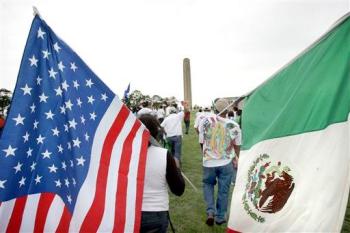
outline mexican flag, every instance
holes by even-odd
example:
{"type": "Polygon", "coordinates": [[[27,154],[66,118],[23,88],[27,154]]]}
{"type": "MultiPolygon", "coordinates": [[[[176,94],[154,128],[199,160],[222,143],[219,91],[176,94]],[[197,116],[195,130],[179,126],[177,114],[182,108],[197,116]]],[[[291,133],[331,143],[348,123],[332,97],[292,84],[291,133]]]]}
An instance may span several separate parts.
{"type": "Polygon", "coordinates": [[[238,167],[237,179],[232,198],[228,228],[228,232],[340,232],[343,222],[348,199],[350,179],[350,124],[349,120],[350,104],[350,14],[341,19],[333,28],[299,56],[251,93],[246,99],[242,119],[242,126],[243,144],[238,167]]]}

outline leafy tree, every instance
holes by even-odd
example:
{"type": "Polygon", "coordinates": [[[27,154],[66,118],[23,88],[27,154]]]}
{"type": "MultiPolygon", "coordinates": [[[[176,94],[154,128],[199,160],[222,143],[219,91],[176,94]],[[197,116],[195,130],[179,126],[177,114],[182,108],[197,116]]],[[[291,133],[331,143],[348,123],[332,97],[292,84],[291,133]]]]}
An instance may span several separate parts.
{"type": "Polygon", "coordinates": [[[139,90],[135,90],[130,94],[129,95],[127,100],[123,99],[123,101],[127,106],[128,108],[132,109],[138,107],[140,104],[145,98],[145,96],[139,90]]]}

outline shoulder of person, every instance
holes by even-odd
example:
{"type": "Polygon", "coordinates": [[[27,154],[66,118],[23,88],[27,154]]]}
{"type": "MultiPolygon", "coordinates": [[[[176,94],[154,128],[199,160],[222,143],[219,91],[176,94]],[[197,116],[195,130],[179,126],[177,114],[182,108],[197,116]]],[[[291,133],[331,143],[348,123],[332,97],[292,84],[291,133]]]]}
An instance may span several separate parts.
{"type": "Polygon", "coordinates": [[[180,110],[182,111],[179,111],[176,115],[180,117],[183,117],[184,115],[184,111],[180,110]]]}
{"type": "Polygon", "coordinates": [[[203,127],[205,123],[206,124],[211,122],[212,121],[210,120],[216,117],[216,115],[215,114],[209,115],[210,114],[206,115],[203,115],[200,119],[199,117],[198,123],[199,127],[203,127]]]}
{"type": "Polygon", "coordinates": [[[148,149],[150,150],[157,151],[159,153],[163,153],[167,154],[168,152],[168,150],[167,149],[162,147],[162,146],[154,144],[151,144],[148,149]]]}

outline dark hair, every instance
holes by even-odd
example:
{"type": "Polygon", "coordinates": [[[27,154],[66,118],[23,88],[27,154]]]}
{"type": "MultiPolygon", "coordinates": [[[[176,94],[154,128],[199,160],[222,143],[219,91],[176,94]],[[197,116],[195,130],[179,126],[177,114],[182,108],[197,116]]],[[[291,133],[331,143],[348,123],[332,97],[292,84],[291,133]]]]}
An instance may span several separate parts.
{"type": "Polygon", "coordinates": [[[159,134],[161,127],[158,121],[153,115],[148,114],[144,114],[140,116],[139,119],[146,127],[150,132],[151,136],[155,138],[157,141],[159,134]]]}
{"type": "Polygon", "coordinates": [[[143,107],[147,107],[149,104],[149,102],[148,101],[144,101],[142,104],[143,107]]]}
{"type": "Polygon", "coordinates": [[[234,117],[234,112],[233,111],[229,111],[228,113],[228,117],[234,117]]]}

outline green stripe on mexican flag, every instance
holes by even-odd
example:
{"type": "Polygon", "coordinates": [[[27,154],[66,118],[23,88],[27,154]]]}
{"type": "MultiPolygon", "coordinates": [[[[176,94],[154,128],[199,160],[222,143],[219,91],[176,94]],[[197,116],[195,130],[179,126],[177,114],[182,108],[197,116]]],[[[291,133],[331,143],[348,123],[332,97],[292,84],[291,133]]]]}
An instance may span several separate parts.
{"type": "Polygon", "coordinates": [[[243,144],[238,167],[237,179],[232,198],[228,228],[228,232],[332,232],[341,230],[348,199],[350,179],[350,127],[349,123],[350,101],[350,18],[348,13],[337,25],[310,48],[266,82],[256,89],[246,98],[242,119],[243,144]]]}

